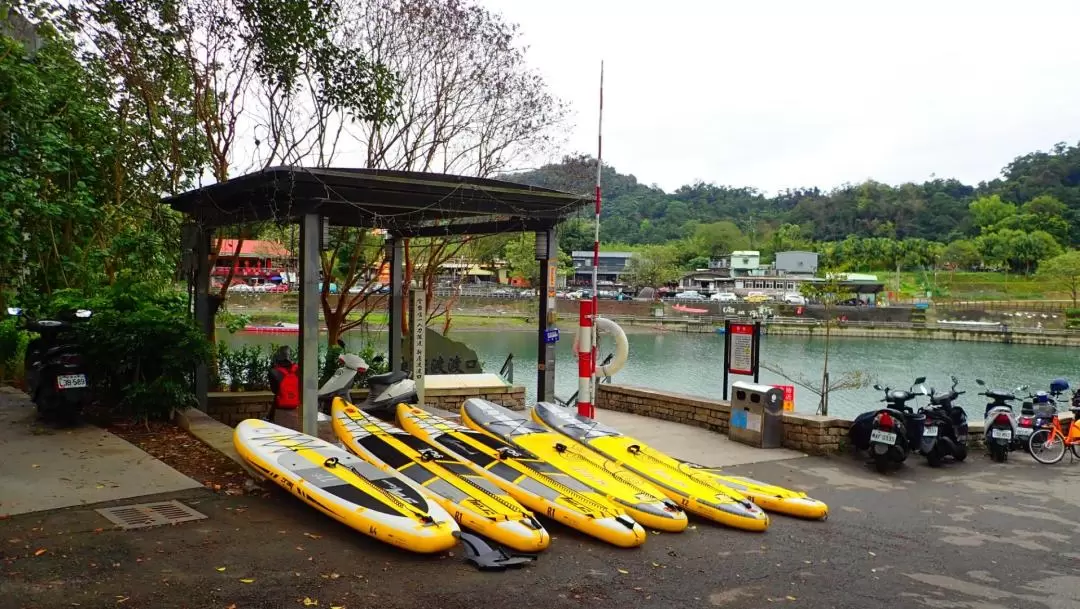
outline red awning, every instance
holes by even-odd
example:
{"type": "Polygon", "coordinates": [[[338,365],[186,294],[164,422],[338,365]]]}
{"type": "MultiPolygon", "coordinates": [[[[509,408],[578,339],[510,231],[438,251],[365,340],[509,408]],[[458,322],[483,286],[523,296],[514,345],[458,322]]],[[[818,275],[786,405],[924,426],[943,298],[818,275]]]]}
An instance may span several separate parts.
{"type": "MultiPolygon", "coordinates": [[[[241,257],[280,258],[286,258],[291,256],[290,252],[277,242],[262,240],[244,240],[239,255],[241,257]]],[[[228,257],[235,254],[237,246],[237,239],[223,239],[222,241],[219,255],[228,257]]]]}

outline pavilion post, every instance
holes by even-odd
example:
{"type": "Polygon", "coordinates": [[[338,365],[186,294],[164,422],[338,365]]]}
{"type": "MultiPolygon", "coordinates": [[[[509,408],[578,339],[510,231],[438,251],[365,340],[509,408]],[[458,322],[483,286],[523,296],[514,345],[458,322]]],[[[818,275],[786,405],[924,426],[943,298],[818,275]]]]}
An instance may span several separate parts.
{"type": "Polygon", "coordinates": [[[319,331],[318,318],[320,303],[319,277],[320,273],[320,237],[322,230],[320,218],[317,214],[305,214],[301,217],[299,236],[300,297],[299,302],[299,334],[301,390],[302,404],[302,432],[314,436],[318,436],[318,381],[319,377],[318,354],[319,331]]]}
{"type": "MultiPolygon", "coordinates": [[[[210,299],[210,262],[212,229],[207,229],[194,225],[194,247],[192,252],[194,260],[194,317],[196,326],[209,340],[214,334],[214,317],[210,299]]],[[[199,409],[206,413],[208,404],[209,380],[209,371],[206,363],[199,363],[196,368],[194,378],[194,389],[199,409]]]]}
{"type": "Polygon", "coordinates": [[[557,339],[557,329],[554,328],[556,320],[556,298],[555,289],[557,270],[557,241],[554,227],[535,232],[536,244],[536,258],[539,262],[539,280],[538,293],[539,309],[538,314],[537,401],[554,402],[555,368],[555,343],[551,338],[557,339]],[[548,330],[554,330],[551,337],[548,330]]]}
{"type": "Polygon", "coordinates": [[[403,355],[402,350],[402,320],[404,297],[404,243],[401,237],[391,237],[387,242],[390,284],[388,324],[388,354],[390,370],[397,373],[402,370],[403,355]]]}

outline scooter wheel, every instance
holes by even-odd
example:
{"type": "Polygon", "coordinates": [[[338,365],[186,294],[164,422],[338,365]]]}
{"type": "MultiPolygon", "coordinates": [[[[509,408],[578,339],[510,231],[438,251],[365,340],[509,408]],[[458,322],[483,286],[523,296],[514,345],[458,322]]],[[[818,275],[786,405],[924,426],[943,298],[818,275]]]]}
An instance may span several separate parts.
{"type": "Polygon", "coordinates": [[[943,461],[943,456],[940,450],[936,447],[926,455],[928,465],[935,468],[941,466],[943,461]]]}
{"type": "Polygon", "coordinates": [[[1003,447],[999,446],[993,443],[990,448],[990,454],[992,459],[996,462],[1002,463],[1006,461],[1007,457],[1007,450],[1003,447]]]}
{"type": "Polygon", "coordinates": [[[884,455],[875,455],[874,462],[875,468],[878,473],[884,474],[888,472],[890,463],[889,459],[884,455]]]}
{"type": "Polygon", "coordinates": [[[957,445],[956,449],[954,453],[954,459],[959,462],[964,461],[967,456],[967,447],[964,445],[957,445]]]}

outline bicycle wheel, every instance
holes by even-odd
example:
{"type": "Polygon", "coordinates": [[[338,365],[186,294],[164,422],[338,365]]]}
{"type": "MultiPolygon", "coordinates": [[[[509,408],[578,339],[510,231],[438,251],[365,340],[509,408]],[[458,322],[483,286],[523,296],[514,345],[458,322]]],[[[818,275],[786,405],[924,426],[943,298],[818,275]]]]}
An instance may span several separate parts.
{"type": "Polygon", "coordinates": [[[1031,454],[1035,460],[1043,464],[1055,464],[1062,460],[1065,454],[1066,449],[1064,438],[1054,435],[1052,430],[1046,429],[1041,429],[1032,434],[1029,439],[1029,447],[1031,454]]]}

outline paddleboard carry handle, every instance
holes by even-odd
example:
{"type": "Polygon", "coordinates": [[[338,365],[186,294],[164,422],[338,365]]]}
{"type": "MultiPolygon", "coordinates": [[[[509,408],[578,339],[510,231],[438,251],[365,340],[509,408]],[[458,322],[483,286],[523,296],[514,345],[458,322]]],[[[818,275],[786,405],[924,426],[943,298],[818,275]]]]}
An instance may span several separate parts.
{"type": "Polygon", "coordinates": [[[324,467],[331,468],[336,467],[339,463],[338,457],[329,457],[323,462],[324,467]]]}
{"type": "Polygon", "coordinates": [[[632,454],[638,454],[641,450],[640,446],[636,444],[633,444],[627,447],[627,451],[632,454]]]}

